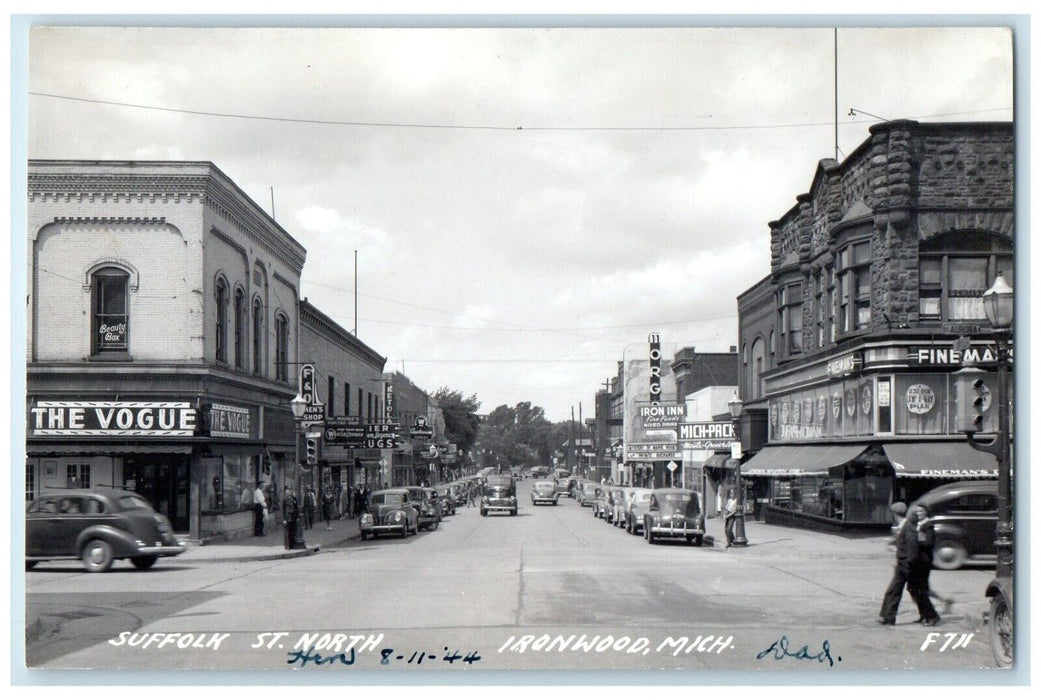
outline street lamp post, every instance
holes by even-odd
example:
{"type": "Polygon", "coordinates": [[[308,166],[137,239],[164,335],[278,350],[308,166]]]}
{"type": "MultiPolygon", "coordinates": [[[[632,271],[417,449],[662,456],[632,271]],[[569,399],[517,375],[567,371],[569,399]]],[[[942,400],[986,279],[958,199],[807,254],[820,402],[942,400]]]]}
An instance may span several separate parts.
{"type": "MultiPolygon", "coordinates": [[[[300,463],[301,439],[304,430],[302,420],[308,405],[308,400],[299,393],[290,401],[291,410],[294,418],[295,445],[294,466],[298,506],[299,512],[302,512],[304,497],[302,491],[302,472],[300,463]]],[[[297,549],[307,548],[303,537],[302,518],[298,516],[295,530],[292,534],[291,549],[297,549]]]]}
{"type": "Polygon", "coordinates": [[[736,455],[737,463],[735,469],[735,482],[738,493],[738,510],[735,519],[733,546],[746,546],[748,542],[746,537],[744,520],[745,512],[745,497],[741,474],[740,451],[740,428],[739,421],[743,408],[743,403],[735,392],[733,399],[728,403],[733,422],[734,438],[737,445],[736,455]]]}
{"type": "Polygon", "coordinates": [[[1008,367],[1010,363],[1009,342],[1011,337],[1014,312],[1013,290],[999,271],[994,283],[983,295],[984,311],[993,330],[997,353],[997,391],[998,429],[993,441],[986,443],[977,442],[972,431],[965,431],[968,441],[973,448],[994,454],[998,462],[998,519],[995,542],[997,558],[996,575],[987,588],[986,595],[991,598],[989,622],[992,651],[999,666],[1011,666],[1013,658],[1013,541],[1010,416],[1008,394],[1008,367]]]}

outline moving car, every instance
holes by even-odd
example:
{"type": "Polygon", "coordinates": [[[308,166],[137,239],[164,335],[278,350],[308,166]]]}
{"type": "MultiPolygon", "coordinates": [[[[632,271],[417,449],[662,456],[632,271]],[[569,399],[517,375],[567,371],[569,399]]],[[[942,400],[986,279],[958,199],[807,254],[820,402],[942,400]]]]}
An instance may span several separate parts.
{"type": "Polygon", "coordinates": [[[691,490],[675,488],[667,489],[655,489],[650,495],[649,501],[643,514],[644,526],[644,536],[647,542],[652,544],[662,537],[683,538],[688,542],[701,547],[705,530],[704,518],[700,504],[699,494],[691,490]]]}
{"type": "Polygon", "coordinates": [[[511,476],[492,476],[487,479],[481,501],[480,512],[481,516],[486,516],[489,512],[506,511],[512,516],[517,516],[516,484],[511,476]]]}
{"type": "Polygon", "coordinates": [[[360,516],[359,527],[362,540],[386,533],[396,533],[401,539],[418,532],[417,510],[412,505],[409,488],[394,488],[375,491],[370,496],[367,511],[360,516]]]}
{"type": "Polygon", "coordinates": [[[137,569],[148,569],[161,557],[175,556],[185,551],[185,546],[175,537],[168,519],[155,511],[147,500],[137,493],[118,489],[65,490],[37,498],[28,504],[26,511],[26,569],[31,569],[40,561],[66,559],[80,559],[89,573],[106,572],[116,559],[129,559],[137,569]]]}
{"type": "Polygon", "coordinates": [[[626,531],[633,535],[637,535],[642,532],[644,524],[643,517],[643,513],[650,501],[651,489],[637,488],[626,488],[625,527],[626,531]]]}
{"type": "Polygon", "coordinates": [[[997,498],[998,490],[997,481],[959,481],[940,486],[926,493],[916,501],[927,508],[936,535],[932,561],[935,568],[948,570],[960,568],[967,563],[996,563],[997,498]]]}
{"type": "Polygon", "coordinates": [[[531,499],[533,506],[542,503],[550,503],[557,506],[559,496],[556,491],[554,482],[547,480],[537,480],[532,484],[531,499]]]}

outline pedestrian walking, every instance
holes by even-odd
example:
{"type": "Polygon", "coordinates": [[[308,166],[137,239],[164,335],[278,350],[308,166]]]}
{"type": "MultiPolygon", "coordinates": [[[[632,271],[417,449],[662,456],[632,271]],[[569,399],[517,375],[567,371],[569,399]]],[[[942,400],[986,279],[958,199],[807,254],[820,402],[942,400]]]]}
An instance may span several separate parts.
{"type": "Polygon", "coordinates": [[[470,482],[468,489],[468,507],[473,507],[475,504],[475,499],[477,488],[475,482],[470,482]]]}
{"type": "Polygon", "coordinates": [[[317,501],[313,488],[308,487],[305,494],[304,499],[303,515],[304,529],[310,529],[313,525],[317,501]]]}
{"type": "Polygon", "coordinates": [[[363,509],[362,502],[362,492],[360,488],[356,486],[352,491],[352,501],[351,505],[352,511],[352,517],[359,517],[361,514],[363,509]]]}
{"type": "Polygon", "coordinates": [[[733,488],[727,491],[727,501],[725,505],[724,518],[726,544],[725,548],[730,548],[733,544],[735,536],[734,528],[735,528],[739,505],[733,488]]]}
{"type": "Polygon", "coordinates": [[[283,511],[283,523],[285,534],[284,548],[287,550],[293,549],[296,543],[296,530],[298,526],[299,512],[299,505],[297,497],[290,487],[286,486],[285,492],[282,505],[283,511]]]}
{"type": "Polygon", "coordinates": [[[335,505],[335,501],[331,487],[325,487],[322,492],[321,501],[321,506],[323,518],[325,522],[326,530],[332,530],[331,522],[335,505]]]}
{"type": "MultiPolygon", "coordinates": [[[[898,501],[893,503],[890,507],[893,518],[893,537],[891,538],[889,546],[895,552],[897,548],[898,534],[904,521],[905,521],[907,512],[907,507],[905,503],[898,501]]],[[[950,613],[954,603],[954,599],[943,596],[934,590],[929,586],[928,592],[929,597],[943,603],[944,614],[950,613]]]]}
{"type": "Polygon", "coordinates": [[[899,605],[905,586],[919,610],[919,622],[927,626],[934,626],[941,620],[930,600],[928,579],[932,564],[934,532],[925,507],[916,503],[911,508],[897,533],[896,552],[896,564],[893,576],[886,590],[877,622],[884,625],[895,625],[899,605]]]}
{"type": "Polygon", "coordinates": [[[350,516],[350,489],[345,485],[341,487],[339,498],[339,506],[340,512],[339,519],[348,519],[350,516]]]}
{"type": "Polygon", "coordinates": [[[257,486],[253,493],[254,527],[254,536],[264,536],[264,528],[267,512],[267,504],[262,483],[258,482],[257,486]]]}

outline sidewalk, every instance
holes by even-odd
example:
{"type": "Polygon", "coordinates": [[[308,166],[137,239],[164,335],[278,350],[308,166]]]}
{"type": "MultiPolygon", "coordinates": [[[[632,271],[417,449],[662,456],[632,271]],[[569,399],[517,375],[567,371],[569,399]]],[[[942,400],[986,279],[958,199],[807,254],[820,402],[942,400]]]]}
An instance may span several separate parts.
{"type": "Polygon", "coordinates": [[[257,537],[251,536],[210,544],[197,544],[189,543],[185,552],[176,558],[180,561],[218,562],[245,561],[257,561],[294,558],[313,555],[319,552],[322,547],[330,547],[360,537],[358,519],[334,520],[330,522],[331,530],[326,530],[325,520],[317,520],[312,528],[303,530],[304,549],[288,550],[284,549],[284,533],[281,523],[268,523],[263,536],[257,537]]]}

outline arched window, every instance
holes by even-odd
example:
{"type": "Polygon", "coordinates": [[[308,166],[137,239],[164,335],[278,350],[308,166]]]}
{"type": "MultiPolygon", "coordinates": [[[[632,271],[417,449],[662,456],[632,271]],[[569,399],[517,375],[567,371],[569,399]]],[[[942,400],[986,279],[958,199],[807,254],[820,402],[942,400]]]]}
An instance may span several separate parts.
{"type": "Polygon", "coordinates": [[[759,399],[763,394],[763,386],[762,373],[766,370],[765,361],[765,343],[761,337],[755,340],[752,346],[751,355],[750,379],[751,399],[759,399]]]}
{"type": "Polygon", "coordinates": [[[109,353],[126,353],[128,349],[129,311],[128,289],[129,275],[125,270],[115,267],[105,267],[94,272],[91,283],[92,297],[92,354],[97,355],[109,353]]]}
{"type": "Polygon", "coordinates": [[[236,368],[244,368],[244,344],[246,340],[246,332],[245,328],[246,318],[246,312],[244,294],[243,290],[240,288],[235,290],[234,299],[234,355],[236,368]]]}
{"type": "Polygon", "coordinates": [[[263,373],[264,362],[263,355],[264,344],[263,340],[264,336],[264,319],[263,306],[259,298],[255,298],[253,304],[252,315],[253,337],[253,373],[259,375],[263,373]]]}
{"type": "MultiPolygon", "coordinates": [[[[276,379],[282,381],[288,381],[289,320],[284,314],[280,313],[276,315],[275,325],[276,327],[276,350],[275,359],[276,379]]],[[[328,401],[329,405],[332,406],[332,379],[330,376],[330,397],[328,401]]]]}
{"type": "Polygon", "coordinates": [[[215,284],[216,320],[216,348],[215,357],[218,362],[227,362],[227,320],[228,288],[227,283],[222,277],[218,277],[215,284]]]}

